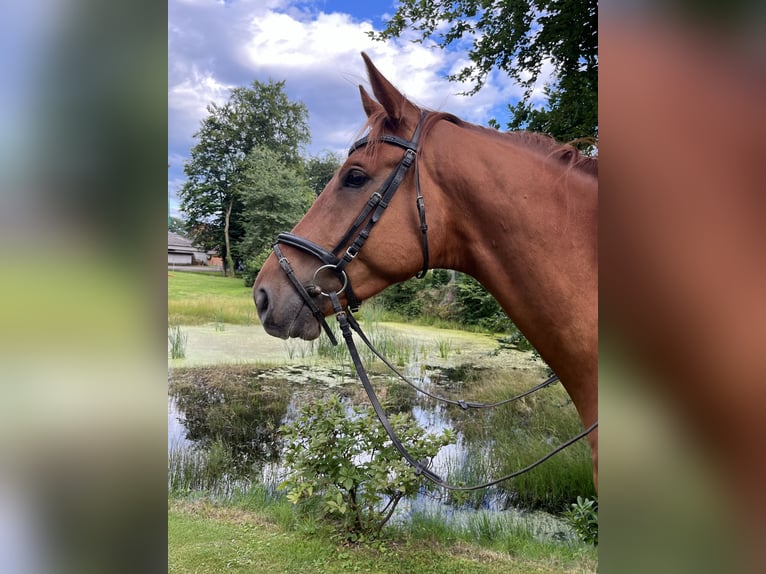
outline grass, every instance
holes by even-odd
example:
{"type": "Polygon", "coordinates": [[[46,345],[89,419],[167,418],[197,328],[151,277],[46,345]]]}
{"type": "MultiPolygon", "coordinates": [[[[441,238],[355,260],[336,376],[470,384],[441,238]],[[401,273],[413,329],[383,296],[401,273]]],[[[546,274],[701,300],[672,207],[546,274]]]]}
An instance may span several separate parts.
{"type": "Polygon", "coordinates": [[[335,541],[315,523],[299,519],[289,504],[257,489],[232,503],[223,504],[200,499],[170,498],[168,510],[168,573],[190,572],[211,573],[227,571],[256,573],[260,572],[321,573],[367,572],[372,573],[415,572],[426,574],[469,574],[511,572],[522,574],[537,573],[596,572],[596,550],[590,546],[550,542],[536,542],[534,534],[524,528],[506,528],[503,535],[501,525],[485,525],[485,543],[479,544],[467,540],[475,535],[468,526],[465,530],[445,528],[435,537],[433,528],[391,529],[387,539],[372,546],[349,546],[335,541]]]}
{"type": "Polygon", "coordinates": [[[168,491],[177,494],[192,492],[206,492],[224,495],[231,490],[236,479],[230,475],[234,460],[229,446],[220,439],[211,443],[207,449],[171,448],[168,453],[168,491]]]}
{"type": "Polygon", "coordinates": [[[176,271],[168,274],[168,325],[198,325],[212,323],[219,325],[226,324],[249,325],[258,323],[256,311],[252,296],[252,288],[245,287],[241,278],[234,278],[200,273],[176,271]]]}
{"type": "MultiPolygon", "coordinates": [[[[475,442],[488,444],[486,453],[480,449],[467,453],[464,460],[456,461],[448,474],[450,480],[468,485],[484,482],[489,477],[499,477],[525,467],[550,452],[553,448],[582,431],[582,425],[571,401],[561,385],[556,384],[510,404],[465,417],[455,425],[475,442]]],[[[543,509],[549,512],[562,512],[578,495],[595,496],[588,440],[584,438],[529,472],[500,484],[497,488],[516,506],[529,509],[543,509]]],[[[480,400],[486,402],[497,401],[531,387],[531,383],[517,382],[510,386],[502,380],[504,373],[484,373],[472,389],[480,400]]],[[[483,501],[482,490],[465,496],[466,501],[478,507],[483,501]]]]}
{"type": "MultiPolygon", "coordinates": [[[[168,325],[198,325],[210,323],[249,325],[258,323],[251,288],[245,287],[241,278],[231,278],[216,274],[175,271],[168,274],[168,325]]],[[[376,298],[372,298],[363,305],[358,318],[368,323],[390,322],[409,323],[443,329],[453,329],[471,332],[487,332],[483,328],[429,316],[411,318],[386,310],[376,298]]]]}

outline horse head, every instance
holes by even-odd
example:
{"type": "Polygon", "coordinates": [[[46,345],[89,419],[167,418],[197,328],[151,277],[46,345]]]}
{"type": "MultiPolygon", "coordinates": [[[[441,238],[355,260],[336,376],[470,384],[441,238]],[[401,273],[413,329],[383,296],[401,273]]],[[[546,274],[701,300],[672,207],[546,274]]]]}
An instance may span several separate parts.
{"type": "Polygon", "coordinates": [[[268,333],[281,338],[296,337],[311,339],[319,336],[321,322],[312,310],[312,301],[324,316],[330,314],[332,309],[327,293],[336,293],[344,305],[356,305],[392,284],[409,278],[425,267],[426,253],[421,254],[423,238],[421,212],[416,208],[417,166],[417,133],[423,117],[420,109],[412,103],[381,74],[367,56],[363,55],[375,99],[360,85],[361,104],[367,116],[368,135],[353,146],[346,160],[293,231],[280,237],[279,255],[272,254],[261,269],[254,286],[254,298],[261,322],[268,333]],[[280,258],[288,262],[296,281],[306,289],[303,297],[280,266],[280,258]],[[341,274],[332,267],[346,257],[341,274]],[[354,248],[355,242],[363,242],[364,248],[354,248]]]}

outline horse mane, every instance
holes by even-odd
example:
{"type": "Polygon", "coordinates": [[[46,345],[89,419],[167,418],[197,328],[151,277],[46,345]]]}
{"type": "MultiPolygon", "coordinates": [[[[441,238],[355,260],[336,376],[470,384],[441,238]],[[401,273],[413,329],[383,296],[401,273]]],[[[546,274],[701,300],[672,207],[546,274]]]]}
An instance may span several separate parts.
{"type": "MultiPolygon", "coordinates": [[[[463,128],[476,131],[506,143],[514,143],[530,149],[563,166],[567,169],[577,170],[593,177],[598,177],[598,157],[593,157],[582,154],[573,144],[581,142],[593,142],[585,138],[563,144],[548,135],[527,131],[519,131],[501,132],[492,128],[488,128],[466,122],[452,114],[444,112],[431,112],[427,116],[421,129],[421,141],[425,140],[434,125],[443,120],[463,128]]],[[[374,149],[380,135],[391,131],[396,127],[389,124],[390,120],[384,110],[380,110],[369,117],[366,125],[369,129],[368,136],[372,145],[369,153],[374,153],[374,149]]]]}

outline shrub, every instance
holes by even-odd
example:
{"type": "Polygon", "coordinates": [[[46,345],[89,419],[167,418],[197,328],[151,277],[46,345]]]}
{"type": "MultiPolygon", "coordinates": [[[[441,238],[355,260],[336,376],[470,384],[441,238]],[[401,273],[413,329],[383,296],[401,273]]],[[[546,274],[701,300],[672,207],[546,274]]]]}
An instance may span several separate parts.
{"type": "Polygon", "coordinates": [[[378,296],[385,309],[402,315],[407,318],[413,318],[422,314],[423,310],[423,300],[419,295],[424,286],[421,280],[412,278],[406,281],[392,285],[386,289],[378,296]]]}
{"type": "Polygon", "coordinates": [[[457,290],[456,297],[457,311],[463,322],[480,326],[483,328],[498,332],[511,330],[514,326],[492,295],[474,278],[465,274],[460,274],[457,283],[457,290]]]}
{"type": "MultiPolygon", "coordinates": [[[[408,465],[393,445],[371,407],[346,407],[337,396],[305,406],[295,422],[283,428],[283,436],[288,442],[284,460],[290,474],[279,487],[288,491],[287,499],[307,510],[317,512],[320,518],[332,522],[341,538],[351,542],[369,541],[377,537],[401,500],[416,493],[422,488],[431,490],[435,487],[408,465]]],[[[439,435],[427,434],[405,413],[390,416],[390,422],[405,446],[417,460],[431,460],[441,447],[455,442],[454,432],[447,431],[439,435]]]]}
{"type": "Polygon", "coordinates": [[[267,249],[254,256],[247,259],[244,263],[243,279],[246,287],[252,287],[258,274],[263,266],[266,260],[273,250],[267,249]]]}
{"type": "Polygon", "coordinates": [[[572,503],[569,508],[564,514],[564,519],[575,531],[583,542],[598,545],[598,504],[596,499],[577,497],[577,503],[572,503]]]}

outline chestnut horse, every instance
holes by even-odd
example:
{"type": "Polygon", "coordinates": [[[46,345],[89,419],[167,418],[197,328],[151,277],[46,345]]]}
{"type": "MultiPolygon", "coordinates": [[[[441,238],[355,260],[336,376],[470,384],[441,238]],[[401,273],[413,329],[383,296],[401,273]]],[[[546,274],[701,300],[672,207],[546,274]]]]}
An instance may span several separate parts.
{"type": "MultiPolygon", "coordinates": [[[[368,118],[368,136],[353,146],[348,158],[291,234],[281,234],[275,252],[265,263],[254,285],[254,299],[262,325],[274,337],[318,338],[325,317],[334,311],[327,294],[352,307],[392,285],[432,268],[449,268],[469,274],[485,286],[558,376],[573,401],[585,428],[597,422],[598,294],[597,229],[598,194],[597,159],[580,156],[576,150],[544,136],[528,133],[502,133],[467,123],[450,114],[423,111],[401,94],[363,54],[375,100],[360,86],[362,104],[368,118]]],[[[597,479],[597,429],[588,435],[597,479]]]]}

